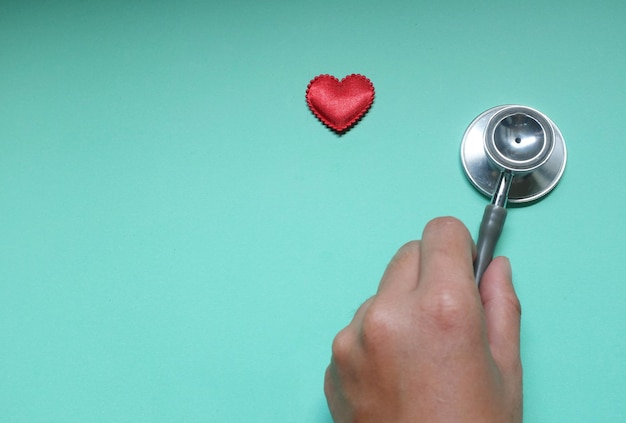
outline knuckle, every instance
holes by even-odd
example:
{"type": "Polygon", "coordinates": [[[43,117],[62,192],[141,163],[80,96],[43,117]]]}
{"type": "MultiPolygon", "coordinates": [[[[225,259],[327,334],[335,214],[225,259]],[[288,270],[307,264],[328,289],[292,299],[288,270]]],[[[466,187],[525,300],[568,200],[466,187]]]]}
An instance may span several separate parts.
{"type": "Polygon", "coordinates": [[[468,233],[467,229],[463,223],[459,219],[449,216],[440,217],[433,219],[427,223],[426,228],[428,230],[432,230],[438,232],[443,230],[457,232],[461,232],[468,233]]]}
{"type": "Polygon", "coordinates": [[[386,345],[397,329],[397,325],[396,320],[391,310],[383,304],[377,303],[372,303],[372,305],[367,311],[363,318],[362,327],[361,340],[365,348],[374,348],[377,346],[386,345]]]}
{"type": "Polygon", "coordinates": [[[521,303],[518,297],[513,292],[508,294],[504,294],[488,300],[489,301],[497,301],[504,310],[506,310],[507,314],[511,316],[515,316],[517,320],[521,319],[522,312],[522,308],[521,303]]]}
{"type": "Polygon", "coordinates": [[[521,319],[522,312],[522,308],[521,303],[519,299],[516,295],[514,295],[508,300],[509,306],[521,319]]]}
{"type": "Polygon", "coordinates": [[[420,241],[410,241],[402,246],[395,254],[392,258],[387,266],[383,279],[388,275],[393,274],[393,272],[402,268],[412,262],[416,260],[416,257],[419,257],[420,251],[420,241]]]}
{"type": "Polygon", "coordinates": [[[334,362],[339,366],[345,365],[350,359],[351,354],[354,348],[355,338],[352,333],[350,327],[346,327],[337,334],[333,340],[332,345],[332,354],[334,362]]]}
{"type": "Polygon", "coordinates": [[[416,254],[419,254],[421,241],[417,240],[413,240],[406,243],[399,249],[396,255],[397,257],[402,258],[416,254]]]}
{"type": "MultiPolygon", "coordinates": [[[[459,245],[468,246],[473,244],[471,236],[466,226],[459,220],[453,217],[439,217],[428,222],[424,229],[422,239],[426,242],[428,242],[432,249],[433,247],[433,240],[438,240],[434,245],[439,247],[439,249],[446,248],[445,245],[459,245]]],[[[447,250],[442,250],[441,253],[447,253],[447,250]]]]}
{"type": "Polygon", "coordinates": [[[429,296],[427,300],[422,304],[421,309],[429,322],[439,330],[446,331],[453,331],[462,330],[466,328],[470,320],[468,318],[474,309],[474,305],[469,298],[456,290],[447,288],[441,289],[436,293],[429,296]]]}

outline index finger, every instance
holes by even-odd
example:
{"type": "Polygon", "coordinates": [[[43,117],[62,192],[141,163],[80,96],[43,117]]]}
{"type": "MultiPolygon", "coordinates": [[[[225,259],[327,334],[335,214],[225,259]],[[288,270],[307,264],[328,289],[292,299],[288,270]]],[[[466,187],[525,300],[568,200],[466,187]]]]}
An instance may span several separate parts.
{"type": "Polygon", "coordinates": [[[420,250],[420,241],[411,241],[400,248],[389,263],[379,284],[377,295],[392,295],[390,296],[400,295],[413,290],[417,287],[419,270],[420,250]]]}
{"type": "Polygon", "coordinates": [[[464,288],[472,288],[477,292],[473,274],[473,256],[474,244],[466,227],[457,219],[450,217],[444,217],[432,220],[426,226],[422,236],[419,279],[418,284],[418,290],[428,291],[432,289],[449,289],[460,290],[464,288]]]}

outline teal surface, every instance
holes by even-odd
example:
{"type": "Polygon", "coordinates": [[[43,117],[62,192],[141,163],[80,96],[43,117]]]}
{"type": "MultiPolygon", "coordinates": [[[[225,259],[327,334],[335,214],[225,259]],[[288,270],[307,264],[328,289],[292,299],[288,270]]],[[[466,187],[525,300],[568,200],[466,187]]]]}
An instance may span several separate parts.
{"type": "Polygon", "coordinates": [[[400,244],[419,237],[425,222],[439,215],[459,216],[475,235],[486,200],[467,183],[458,160],[464,128],[481,112],[498,104],[519,103],[542,110],[559,126],[568,145],[569,162],[562,182],[548,198],[529,207],[511,209],[498,252],[510,256],[523,309],[523,348],[526,422],[626,422],[626,261],[624,257],[626,189],[620,174],[626,157],[626,2],[604,1],[317,1],[5,1],[0,2],[0,420],[4,422],[330,422],[321,386],[333,336],[376,287],[385,265],[400,244]],[[309,80],[320,73],[368,75],[376,87],[376,102],[362,121],[342,137],[330,132],[308,110],[303,97],[309,80]]]}

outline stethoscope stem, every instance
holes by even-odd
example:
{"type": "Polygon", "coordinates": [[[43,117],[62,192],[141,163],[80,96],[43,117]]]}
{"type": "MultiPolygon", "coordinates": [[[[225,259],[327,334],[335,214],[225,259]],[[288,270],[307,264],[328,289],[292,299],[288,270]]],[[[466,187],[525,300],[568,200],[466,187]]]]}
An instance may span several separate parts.
{"type": "Polygon", "coordinates": [[[492,260],[496,245],[503,229],[507,214],[506,205],[513,176],[512,172],[503,171],[500,175],[497,185],[490,204],[486,206],[480,226],[478,240],[476,246],[476,257],[474,263],[474,275],[477,284],[479,284],[484,272],[492,260]]]}

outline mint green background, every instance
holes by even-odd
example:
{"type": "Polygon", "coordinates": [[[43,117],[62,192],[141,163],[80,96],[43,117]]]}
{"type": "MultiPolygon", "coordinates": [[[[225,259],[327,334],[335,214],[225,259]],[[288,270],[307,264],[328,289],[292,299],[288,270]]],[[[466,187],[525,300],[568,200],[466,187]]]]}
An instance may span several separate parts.
{"type": "Polygon", "coordinates": [[[0,2],[0,420],[4,422],[330,422],[321,386],[333,335],[348,322],[358,305],[374,291],[387,260],[403,242],[419,237],[425,222],[438,215],[456,215],[475,233],[486,201],[466,182],[457,156],[463,131],[474,117],[495,104],[518,103],[541,109],[562,129],[570,154],[564,180],[551,195],[535,206],[511,209],[498,252],[510,256],[523,309],[523,355],[526,422],[626,422],[626,329],[625,190],[621,174],[626,154],[626,3],[619,1],[440,2],[412,1],[104,1],[4,1],[0,2]],[[305,106],[304,93],[310,79],[323,72],[341,77],[354,72],[370,76],[378,92],[374,106],[357,126],[340,138],[318,122],[305,106]]]}

